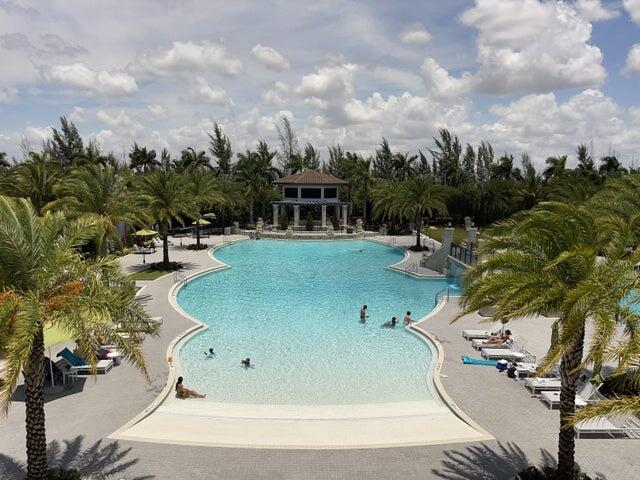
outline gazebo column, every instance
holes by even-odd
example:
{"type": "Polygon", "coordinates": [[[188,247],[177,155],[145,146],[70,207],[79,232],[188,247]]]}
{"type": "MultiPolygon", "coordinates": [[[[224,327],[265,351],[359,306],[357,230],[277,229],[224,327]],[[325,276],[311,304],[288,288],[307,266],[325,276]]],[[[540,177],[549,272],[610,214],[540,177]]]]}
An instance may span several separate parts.
{"type": "Polygon", "coordinates": [[[272,225],[276,231],[279,223],[279,206],[278,204],[274,204],[272,205],[273,211],[273,218],[272,225]]]}
{"type": "Polygon", "coordinates": [[[294,210],[294,227],[299,227],[300,215],[300,206],[297,204],[293,206],[294,210]]]}
{"type": "Polygon", "coordinates": [[[321,208],[321,224],[322,228],[325,228],[326,226],[326,219],[327,207],[326,205],[322,205],[321,208]]]}
{"type": "Polygon", "coordinates": [[[342,223],[344,227],[347,227],[348,225],[348,204],[343,204],[342,207],[342,223]]]}

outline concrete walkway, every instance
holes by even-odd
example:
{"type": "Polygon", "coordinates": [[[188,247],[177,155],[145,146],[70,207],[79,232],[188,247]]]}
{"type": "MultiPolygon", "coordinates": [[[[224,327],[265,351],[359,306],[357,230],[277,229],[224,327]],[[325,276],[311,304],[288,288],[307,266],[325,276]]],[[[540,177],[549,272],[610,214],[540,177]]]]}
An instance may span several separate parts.
{"type": "MultiPolygon", "coordinates": [[[[150,283],[142,292],[152,315],[163,315],[164,323],[159,338],[146,338],[143,348],[151,380],[147,383],[135,369],[125,364],[95,378],[82,378],[70,389],[57,396],[48,398],[46,406],[47,428],[52,464],[80,468],[83,474],[106,479],[292,479],[397,479],[509,480],[515,471],[527,465],[550,461],[556,456],[558,412],[549,410],[519,384],[506,378],[489,367],[461,365],[460,356],[476,353],[460,335],[460,329],[477,327],[481,319],[476,315],[466,316],[451,326],[450,321],[459,311],[454,300],[423,326],[438,338],[444,347],[443,386],[461,409],[494,436],[497,440],[471,444],[355,450],[270,450],[182,446],[110,440],[109,435],[147,407],[164,387],[168,371],[165,353],[170,341],[193,324],[171,310],[157,307],[153,298],[165,298],[174,280],[170,275],[150,283]]],[[[583,469],[596,478],[615,480],[638,479],[640,442],[634,440],[582,439],[577,441],[577,459],[583,469]]],[[[24,455],[24,395],[20,385],[8,417],[0,419],[0,479],[22,478],[24,455]]],[[[527,339],[527,349],[538,355],[544,354],[548,345],[551,320],[541,318],[510,323],[509,329],[527,339]]],[[[177,245],[171,249],[171,259],[186,262],[191,273],[212,265],[206,251],[195,252],[182,249],[177,245]]],[[[122,258],[123,267],[133,271],[142,261],[138,254],[122,258]]],[[[159,261],[160,252],[147,257],[148,261],[159,261]]],[[[204,239],[209,244],[220,243],[221,238],[204,239]]]]}

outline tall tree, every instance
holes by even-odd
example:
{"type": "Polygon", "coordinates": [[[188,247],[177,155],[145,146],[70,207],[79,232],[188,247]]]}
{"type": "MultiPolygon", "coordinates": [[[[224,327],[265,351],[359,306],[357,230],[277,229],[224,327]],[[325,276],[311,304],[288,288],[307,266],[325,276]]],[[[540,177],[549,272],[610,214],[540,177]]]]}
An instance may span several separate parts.
{"type": "Polygon", "coordinates": [[[219,180],[214,176],[215,174],[208,170],[190,169],[188,174],[186,184],[190,196],[195,208],[196,240],[198,250],[201,245],[201,222],[205,209],[211,208],[215,205],[223,205],[227,203],[227,199],[223,191],[219,180]]]}
{"type": "Polygon", "coordinates": [[[489,173],[494,162],[494,151],[492,146],[490,143],[482,141],[478,147],[477,151],[476,174],[477,181],[481,183],[486,182],[489,178],[489,173]]]}
{"type": "Polygon", "coordinates": [[[475,183],[476,179],[475,169],[476,167],[476,155],[473,146],[467,143],[465,150],[462,160],[462,164],[463,176],[467,183],[475,183]]]}
{"type": "Polygon", "coordinates": [[[52,159],[60,163],[63,168],[70,168],[84,152],[83,143],[82,139],[74,123],[64,116],[60,117],[61,126],[60,130],[53,128],[53,138],[49,145],[52,159]]]}
{"type": "Polygon", "coordinates": [[[422,177],[415,177],[407,181],[387,181],[374,192],[374,211],[380,215],[395,215],[411,221],[415,221],[416,227],[416,248],[421,249],[421,233],[424,217],[431,217],[437,212],[443,214],[447,213],[446,201],[447,189],[441,185],[437,185],[422,177]]]}
{"type": "Polygon", "coordinates": [[[414,166],[414,162],[418,159],[418,155],[412,155],[408,153],[397,153],[393,155],[393,169],[394,179],[402,181],[407,180],[411,178],[415,175],[416,171],[414,166]]]}
{"type": "Polygon", "coordinates": [[[304,150],[303,160],[304,168],[307,169],[318,170],[320,167],[320,152],[310,143],[306,143],[304,150]]]}
{"type": "Polygon", "coordinates": [[[181,170],[186,171],[194,171],[206,169],[212,169],[209,158],[203,150],[197,151],[193,147],[188,147],[181,152],[181,159],[176,162],[176,167],[181,170]]]}
{"type": "Polygon", "coordinates": [[[375,157],[373,161],[373,169],[376,175],[387,180],[393,178],[394,168],[394,155],[387,140],[383,137],[382,141],[375,153],[375,157]]]}
{"type": "MultiPolygon", "coordinates": [[[[633,268],[638,259],[638,254],[629,256],[627,248],[632,242],[632,230],[629,225],[616,219],[609,218],[605,221],[594,215],[591,209],[580,206],[546,202],[526,213],[500,223],[484,234],[480,249],[483,260],[467,272],[463,297],[464,314],[486,307],[494,307],[496,311],[494,318],[505,321],[519,318],[534,321],[537,315],[557,315],[558,336],[540,367],[542,373],[560,361],[561,384],[557,479],[562,480],[573,479],[575,466],[575,443],[572,420],[575,409],[576,385],[582,365],[596,358],[602,358],[615,337],[616,317],[622,310],[621,302],[638,287],[638,275],[633,268]],[[590,351],[584,356],[587,320],[594,323],[593,337],[589,343],[590,351]],[[599,261],[601,252],[605,256],[599,261]]],[[[630,337],[636,336],[640,322],[636,317],[635,322],[628,322],[631,328],[630,337]]],[[[628,308],[623,316],[630,318],[628,308]]]]}
{"type": "Polygon", "coordinates": [[[7,154],[4,152],[0,152],[0,170],[10,168],[11,165],[7,159],[7,154]]]}
{"type": "Polygon", "coordinates": [[[462,179],[462,171],[460,163],[460,159],[462,151],[462,146],[457,136],[451,134],[449,130],[440,128],[439,133],[440,138],[433,138],[436,148],[429,150],[433,157],[437,168],[437,175],[439,182],[444,185],[456,186],[459,185],[462,179]]]}
{"type": "Polygon", "coordinates": [[[148,320],[141,304],[134,300],[135,289],[133,284],[124,277],[118,265],[102,261],[93,263],[83,259],[75,248],[95,236],[95,223],[84,217],[70,222],[60,213],[49,213],[39,217],[27,199],[13,200],[0,196],[0,313],[0,349],[7,364],[4,382],[0,389],[0,408],[7,414],[20,373],[24,375],[25,389],[27,478],[31,480],[45,480],[49,478],[47,462],[44,395],[45,371],[44,330],[46,326],[54,325],[76,339],[76,345],[82,357],[94,368],[97,362],[97,336],[113,344],[146,376],[146,369],[135,331],[148,320]],[[129,332],[129,338],[116,334],[116,323],[119,331],[129,332]]]}
{"type": "Polygon", "coordinates": [[[344,173],[342,170],[342,164],[345,157],[345,153],[340,144],[338,144],[328,147],[329,159],[327,163],[327,170],[330,174],[339,178],[344,177],[344,173]]]}
{"type": "Polygon", "coordinates": [[[627,173],[627,171],[620,163],[615,155],[611,155],[600,158],[600,165],[598,169],[599,174],[604,178],[608,178],[618,176],[622,174],[627,173]]]}
{"type": "Polygon", "coordinates": [[[263,142],[258,143],[258,151],[254,151],[248,150],[244,153],[238,153],[238,162],[235,173],[238,180],[244,187],[247,194],[247,200],[249,208],[249,222],[254,224],[254,208],[256,201],[263,200],[272,183],[278,176],[278,172],[276,168],[272,166],[273,153],[269,151],[268,146],[263,142]]]}
{"type": "Polygon", "coordinates": [[[419,151],[419,158],[418,165],[416,169],[418,174],[423,176],[429,179],[433,179],[434,175],[429,161],[420,149],[419,151]]]}
{"type": "Polygon", "coordinates": [[[9,176],[10,180],[5,187],[6,192],[11,196],[29,198],[37,214],[42,214],[47,205],[56,198],[54,190],[62,175],[62,170],[59,163],[51,160],[48,150],[41,153],[30,152],[29,160],[16,166],[9,176]]]}
{"type": "Polygon", "coordinates": [[[157,159],[155,150],[147,150],[147,146],[139,147],[135,141],[129,154],[130,162],[129,166],[133,170],[139,173],[144,172],[148,172],[153,170],[160,166],[160,163],[157,159]]]}
{"type": "Polygon", "coordinates": [[[75,164],[78,165],[96,165],[98,164],[105,165],[107,161],[106,157],[102,155],[98,144],[94,141],[90,141],[84,150],[80,153],[76,159],[75,164]]]}
{"type": "Polygon", "coordinates": [[[160,231],[163,241],[163,262],[165,269],[170,267],[168,241],[168,233],[172,221],[176,220],[182,224],[184,215],[195,216],[196,212],[195,205],[186,185],[184,175],[174,170],[157,170],[135,177],[135,184],[139,205],[145,208],[148,215],[160,224],[160,231]]]}
{"type": "Polygon", "coordinates": [[[217,163],[216,171],[222,176],[227,176],[231,174],[232,168],[232,152],[230,140],[223,132],[219,124],[214,122],[213,136],[212,134],[208,134],[210,140],[209,143],[209,150],[212,156],[216,159],[217,163]]]}
{"type": "Polygon", "coordinates": [[[543,172],[543,176],[545,180],[556,179],[562,177],[566,172],[566,168],[567,156],[565,155],[563,156],[554,156],[546,158],[546,164],[547,166],[543,172]]]}
{"type": "Polygon", "coordinates": [[[366,225],[367,219],[367,207],[369,202],[372,183],[371,167],[372,159],[370,158],[366,160],[359,155],[352,166],[350,173],[350,179],[354,189],[355,189],[362,200],[362,220],[366,225]]]}
{"type": "Polygon", "coordinates": [[[302,157],[300,151],[298,138],[290,118],[285,115],[281,115],[280,119],[281,121],[280,125],[277,125],[277,130],[280,143],[280,150],[278,153],[278,157],[281,170],[287,174],[292,173],[292,168],[300,169],[302,157]]]}

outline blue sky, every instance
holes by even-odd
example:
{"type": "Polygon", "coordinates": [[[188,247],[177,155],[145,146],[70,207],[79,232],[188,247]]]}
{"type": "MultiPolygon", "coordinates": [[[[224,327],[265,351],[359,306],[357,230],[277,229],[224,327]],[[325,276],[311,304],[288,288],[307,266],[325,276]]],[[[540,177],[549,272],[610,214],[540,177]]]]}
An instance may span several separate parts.
{"type": "Polygon", "coordinates": [[[580,141],[592,146],[595,157],[615,151],[625,164],[640,160],[640,0],[580,0],[560,2],[535,0],[446,0],[390,2],[291,1],[213,2],[202,0],[141,0],[134,2],[63,0],[50,1],[0,0],[0,150],[21,158],[20,143],[24,138],[35,150],[63,115],[71,116],[85,138],[98,142],[102,149],[123,157],[134,140],[155,149],[168,148],[173,154],[188,146],[204,148],[214,120],[222,125],[237,153],[263,139],[277,147],[277,125],[282,114],[291,117],[302,143],[311,142],[326,153],[326,147],[339,142],[346,148],[370,154],[384,135],[397,150],[413,152],[430,147],[438,128],[449,127],[465,142],[491,141],[497,152],[529,153],[539,165],[550,154],[572,154],[580,141]]]}

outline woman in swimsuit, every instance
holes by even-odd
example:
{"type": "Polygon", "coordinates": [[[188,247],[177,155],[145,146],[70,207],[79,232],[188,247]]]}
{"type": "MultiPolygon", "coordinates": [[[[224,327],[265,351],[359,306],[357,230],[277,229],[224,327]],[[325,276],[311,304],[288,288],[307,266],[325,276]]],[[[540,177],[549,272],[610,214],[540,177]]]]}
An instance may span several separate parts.
{"type": "Polygon", "coordinates": [[[195,398],[202,398],[206,397],[206,394],[202,394],[194,390],[187,389],[183,384],[183,377],[180,376],[177,381],[175,389],[177,397],[184,399],[192,397],[195,398]]]}

